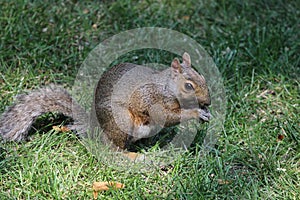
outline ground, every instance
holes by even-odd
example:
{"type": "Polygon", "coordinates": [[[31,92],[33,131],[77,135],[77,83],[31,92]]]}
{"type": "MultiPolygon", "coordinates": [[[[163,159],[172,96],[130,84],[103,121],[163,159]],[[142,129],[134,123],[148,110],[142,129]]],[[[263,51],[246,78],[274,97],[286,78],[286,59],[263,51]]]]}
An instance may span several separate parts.
{"type": "MultiPolygon", "coordinates": [[[[193,0],[188,2],[160,0],[138,1],[129,0],[117,1],[85,1],[67,0],[47,1],[3,0],[0,3],[0,92],[0,113],[13,102],[13,97],[19,93],[53,83],[70,88],[81,64],[91,50],[104,39],[126,30],[141,27],[163,27],[175,30],[188,35],[202,45],[213,59],[222,75],[228,98],[226,120],[215,148],[205,155],[200,154],[201,146],[197,144],[188,152],[168,166],[163,166],[157,170],[145,172],[120,171],[99,161],[87,150],[79,139],[68,133],[59,133],[52,130],[45,134],[34,133],[30,141],[21,143],[2,143],[0,147],[0,199],[29,199],[35,197],[39,199],[90,199],[92,195],[92,182],[97,181],[116,181],[126,184],[124,189],[107,191],[99,194],[100,199],[286,199],[297,199],[300,195],[300,123],[299,119],[300,87],[299,79],[300,71],[299,63],[300,41],[300,4],[296,1],[239,1],[193,0]]],[[[138,63],[157,62],[168,58],[156,51],[144,50],[133,54],[138,56],[134,61],[138,63]]]]}

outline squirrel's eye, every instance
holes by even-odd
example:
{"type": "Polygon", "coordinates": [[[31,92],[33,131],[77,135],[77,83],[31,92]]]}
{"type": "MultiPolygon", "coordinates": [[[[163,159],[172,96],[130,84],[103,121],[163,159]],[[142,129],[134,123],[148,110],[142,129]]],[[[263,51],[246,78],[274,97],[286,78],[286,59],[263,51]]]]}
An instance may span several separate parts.
{"type": "Polygon", "coordinates": [[[190,83],[185,83],[185,89],[189,91],[194,90],[194,88],[192,84],[190,83]]]}

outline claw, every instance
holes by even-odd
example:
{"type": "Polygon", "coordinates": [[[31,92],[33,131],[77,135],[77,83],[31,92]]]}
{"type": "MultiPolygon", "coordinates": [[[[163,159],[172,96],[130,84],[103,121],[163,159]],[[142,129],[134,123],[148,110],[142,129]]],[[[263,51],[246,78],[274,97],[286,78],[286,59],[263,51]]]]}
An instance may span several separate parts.
{"type": "Polygon", "coordinates": [[[200,109],[200,116],[199,116],[202,121],[207,122],[211,119],[212,115],[210,113],[208,109],[200,109]]]}

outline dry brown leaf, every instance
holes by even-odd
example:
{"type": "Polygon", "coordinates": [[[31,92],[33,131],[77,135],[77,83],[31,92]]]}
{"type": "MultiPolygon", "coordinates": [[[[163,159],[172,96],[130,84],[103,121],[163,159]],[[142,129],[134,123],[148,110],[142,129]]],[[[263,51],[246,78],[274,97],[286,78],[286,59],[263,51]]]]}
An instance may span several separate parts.
{"type": "Polygon", "coordinates": [[[68,127],[64,126],[58,127],[60,126],[52,126],[53,129],[58,132],[69,132],[70,130],[68,127]]]}
{"type": "Polygon", "coordinates": [[[97,24],[93,24],[92,27],[93,29],[97,29],[98,25],[97,27],[97,24]]]}
{"type": "Polygon", "coordinates": [[[94,199],[97,199],[98,195],[98,192],[101,191],[106,191],[110,189],[110,188],[117,189],[121,189],[125,187],[125,185],[121,183],[117,182],[113,182],[109,181],[110,182],[94,182],[93,185],[93,193],[94,199]]]}
{"type": "Polygon", "coordinates": [[[277,142],[279,142],[283,140],[285,136],[281,134],[278,134],[277,138],[277,142]]]}
{"type": "Polygon", "coordinates": [[[183,20],[187,20],[187,22],[190,18],[190,16],[186,15],[182,17],[183,20]]]}
{"type": "Polygon", "coordinates": [[[132,161],[136,160],[139,156],[139,154],[134,152],[124,152],[123,155],[127,158],[132,161]]]}

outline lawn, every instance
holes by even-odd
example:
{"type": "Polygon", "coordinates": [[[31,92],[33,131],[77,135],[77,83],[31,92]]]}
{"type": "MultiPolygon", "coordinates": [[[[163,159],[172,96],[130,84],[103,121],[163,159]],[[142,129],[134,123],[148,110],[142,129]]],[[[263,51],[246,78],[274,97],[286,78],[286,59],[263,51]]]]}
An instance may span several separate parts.
{"type": "MultiPolygon", "coordinates": [[[[266,1],[239,1],[193,0],[189,2],[160,0],[136,1],[131,0],[113,1],[89,1],[63,0],[49,1],[1,0],[0,8],[0,114],[13,102],[15,95],[52,83],[71,88],[81,65],[89,53],[102,41],[114,35],[133,28],[152,27],[162,27],[178,31],[189,36],[202,45],[214,61],[222,76],[227,98],[226,119],[215,147],[207,154],[201,154],[201,144],[196,144],[186,153],[167,166],[147,171],[123,170],[104,163],[87,150],[80,139],[69,133],[59,133],[51,129],[56,117],[55,113],[45,116],[47,124],[39,124],[39,128],[32,135],[29,141],[20,143],[10,142],[0,144],[0,199],[92,199],[92,182],[97,181],[116,181],[126,184],[124,189],[101,192],[98,199],[275,199],[299,199],[300,195],[300,50],[300,4],[297,0],[291,1],[272,0],[266,1]]],[[[137,63],[156,62],[160,60],[160,52],[149,49],[131,53],[138,56],[137,63]]],[[[172,60],[164,54],[162,60],[172,60]]]]}

